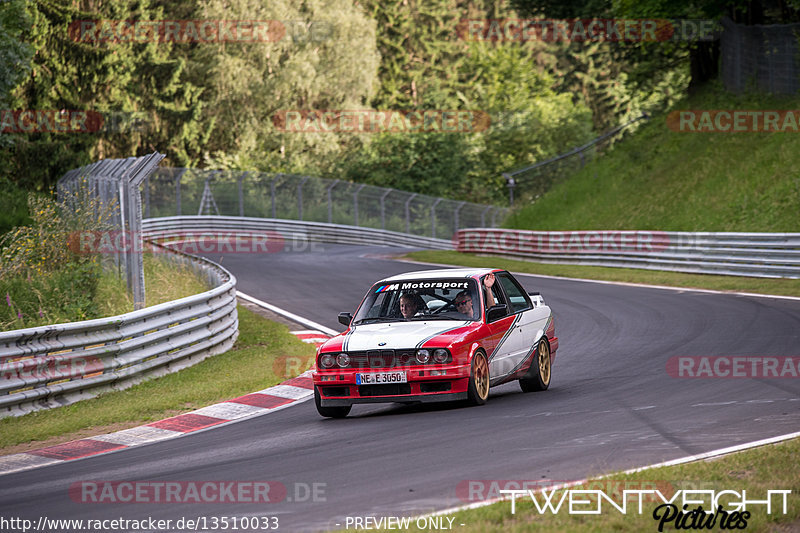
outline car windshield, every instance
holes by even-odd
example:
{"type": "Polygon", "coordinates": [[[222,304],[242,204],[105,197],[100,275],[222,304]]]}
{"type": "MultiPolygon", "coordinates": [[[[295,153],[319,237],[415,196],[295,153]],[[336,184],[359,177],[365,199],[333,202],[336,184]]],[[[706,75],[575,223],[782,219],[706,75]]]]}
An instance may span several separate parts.
{"type": "Polygon", "coordinates": [[[391,283],[379,283],[372,287],[354,317],[354,324],[364,324],[368,323],[421,320],[477,320],[480,316],[480,300],[477,295],[477,285],[473,279],[431,279],[407,280],[391,283]]]}

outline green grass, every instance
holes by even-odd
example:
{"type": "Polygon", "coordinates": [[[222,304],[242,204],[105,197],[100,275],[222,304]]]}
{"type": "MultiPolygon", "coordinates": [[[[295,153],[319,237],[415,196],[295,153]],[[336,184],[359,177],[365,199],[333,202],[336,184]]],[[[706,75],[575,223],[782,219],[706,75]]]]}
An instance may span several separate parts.
{"type": "MultiPolygon", "coordinates": [[[[189,267],[164,260],[160,255],[145,254],[143,258],[145,285],[145,300],[147,307],[178,299],[206,291],[208,288],[189,267]]],[[[104,272],[101,276],[95,295],[95,301],[98,306],[100,316],[113,316],[134,311],[133,297],[127,292],[125,280],[112,273],[104,272]]]]}
{"type": "MultiPolygon", "coordinates": [[[[619,143],[606,155],[596,159],[575,175],[555,186],[535,203],[521,207],[504,223],[511,228],[547,230],[576,230],[585,229],[618,230],[783,232],[797,232],[800,209],[800,174],[797,170],[800,136],[796,133],[710,133],[674,132],[667,127],[666,114],[655,116],[635,133],[619,143]]],[[[710,84],[698,93],[677,105],[675,110],[754,109],[800,109],[800,97],[774,97],[761,94],[736,96],[725,92],[719,85],[710,84]]]]}
{"type": "Polygon", "coordinates": [[[470,267],[490,267],[501,268],[514,272],[576,278],[693,288],[790,296],[800,296],[800,280],[786,279],[775,279],[681,273],[636,269],[600,267],[577,265],[561,265],[532,262],[448,251],[421,251],[409,253],[405,257],[416,261],[470,267]]]}
{"type": "MultiPolygon", "coordinates": [[[[694,489],[747,491],[747,499],[764,499],[767,490],[791,490],[788,500],[788,513],[784,515],[774,507],[772,514],[767,515],[763,506],[753,505],[748,507],[752,515],[747,521],[746,531],[798,531],[800,515],[800,474],[796,460],[800,455],[800,440],[795,439],[783,443],[761,447],[711,460],[695,462],[677,466],[650,469],[628,475],[618,474],[590,481],[582,489],[601,490],[609,494],[623,490],[637,490],[660,489],[667,498],[673,497],[673,490],[689,490],[694,489]]],[[[517,497],[515,513],[511,514],[511,504],[507,501],[476,509],[458,512],[448,516],[453,519],[454,530],[466,533],[500,532],[507,533],[538,531],[561,532],[658,531],[658,522],[651,516],[658,503],[645,502],[641,516],[633,503],[629,503],[628,514],[622,514],[604,502],[601,515],[570,515],[565,507],[555,514],[548,512],[540,514],[530,501],[530,496],[517,497]]],[[[665,531],[675,531],[674,524],[665,526],[665,531]]],[[[732,502],[732,497],[723,497],[721,503],[732,502]]],[[[723,531],[718,523],[711,531],[723,531]]],[[[560,499],[561,492],[556,494],[554,504],[560,499]]],[[[620,506],[622,501],[618,496],[615,500],[620,506]]],[[[411,531],[419,530],[412,524],[411,531]]],[[[540,506],[544,501],[539,494],[540,506]]]]}
{"type": "Polygon", "coordinates": [[[10,453],[9,447],[25,443],[32,443],[31,449],[54,443],[46,440],[58,436],[61,442],[150,422],[266,388],[287,379],[286,368],[304,370],[310,366],[315,352],[314,347],[299,340],[289,332],[287,327],[265,319],[240,306],[239,310],[240,332],[238,340],[231,350],[173,374],[145,382],[123,391],[109,393],[64,407],[32,413],[21,417],[8,417],[0,420],[0,453],[10,453]]]}

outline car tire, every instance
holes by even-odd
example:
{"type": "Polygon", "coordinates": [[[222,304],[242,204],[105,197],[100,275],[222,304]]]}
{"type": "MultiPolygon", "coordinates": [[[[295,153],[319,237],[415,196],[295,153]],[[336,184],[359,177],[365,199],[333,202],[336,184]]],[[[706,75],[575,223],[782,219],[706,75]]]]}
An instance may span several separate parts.
{"type": "Polygon", "coordinates": [[[484,405],[488,397],[490,384],[489,375],[489,366],[485,354],[481,351],[477,351],[473,357],[471,367],[468,389],[468,403],[472,405],[484,405]]]}
{"type": "Polygon", "coordinates": [[[523,392],[528,392],[543,391],[548,389],[551,379],[551,357],[549,344],[545,338],[542,338],[537,345],[534,356],[530,368],[525,376],[519,380],[520,387],[523,392]]]}
{"type": "Polygon", "coordinates": [[[320,394],[316,385],[314,388],[314,394],[315,404],[318,412],[321,416],[329,418],[345,418],[349,413],[352,407],[351,405],[347,406],[341,406],[325,407],[321,406],[321,401],[320,394]]]}

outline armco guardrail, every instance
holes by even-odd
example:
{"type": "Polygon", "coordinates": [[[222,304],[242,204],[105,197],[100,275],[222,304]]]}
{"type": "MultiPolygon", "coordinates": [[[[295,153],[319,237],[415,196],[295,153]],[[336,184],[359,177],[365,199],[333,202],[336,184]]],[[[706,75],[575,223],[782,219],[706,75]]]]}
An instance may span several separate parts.
{"type": "Polygon", "coordinates": [[[171,238],[185,234],[198,237],[205,233],[215,235],[226,232],[276,232],[286,241],[320,242],[344,244],[400,246],[420,247],[434,249],[454,249],[453,241],[371,228],[291,220],[219,216],[177,216],[171,217],[144,219],[143,224],[143,231],[146,238],[156,240],[171,238]]]}
{"type": "Polygon", "coordinates": [[[762,277],[800,278],[800,233],[665,232],[655,231],[538,231],[476,228],[457,231],[457,251],[499,255],[551,263],[562,263],[714,274],[762,277]]]}
{"type": "Polygon", "coordinates": [[[188,264],[205,276],[212,289],[199,294],[114,317],[16,330],[0,333],[0,416],[16,415],[43,408],[66,404],[112,389],[124,388],[148,377],[156,377],[191,365],[205,358],[229,350],[238,335],[235,277],[216,263],[174,252],[163,254],[173,260],[188,264]]]}

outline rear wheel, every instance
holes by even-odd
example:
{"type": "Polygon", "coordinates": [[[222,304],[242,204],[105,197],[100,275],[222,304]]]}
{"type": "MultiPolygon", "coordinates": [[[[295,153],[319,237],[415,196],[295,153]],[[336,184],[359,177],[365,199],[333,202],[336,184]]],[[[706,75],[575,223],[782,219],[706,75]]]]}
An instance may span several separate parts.
{"type": "Polygon", "coordinates": [[[549,387],[551,376],[551,361],[549,345],[545,338],[542,338],[537,346],[535,355],[528,372],[525,377],[519,379],[520,388],[525,392],[544,391],[549,387]]]}
{"type": "Polygon", "coordinates": [[[473,357],[468,389],[468,402],[473,405],[483,405],[486,401],[488,397],[490,384],[489,375],[489,366],[485,354],[481,351],[477,351],[473,357]]]}
{"type": "Polygon", "coordinates": [[[352,407],[351,405],[345,406],[341,406],[325,407],[321,406],[321,401],[320,394],[316,385],[314,388],[314,394],[315,404],[319,414],[324,417],[335,418],[343,418],[348,415],[352,407]]]}

